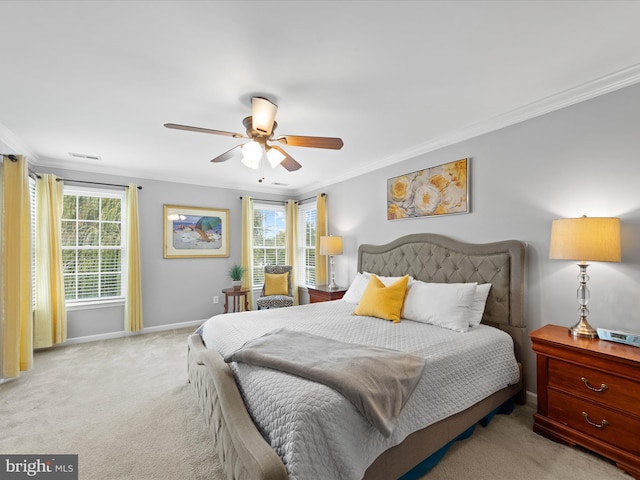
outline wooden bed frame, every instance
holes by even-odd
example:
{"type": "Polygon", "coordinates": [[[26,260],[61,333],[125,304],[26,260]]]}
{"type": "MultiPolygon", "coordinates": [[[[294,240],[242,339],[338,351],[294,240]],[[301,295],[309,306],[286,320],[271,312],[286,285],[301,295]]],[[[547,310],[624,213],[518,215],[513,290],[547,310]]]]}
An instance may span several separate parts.
{"type": "MultiPolygon", "coordinates": [[[[513,240],[484,244],[468,244],[435,234],[411,234],[384,245],[360,245],[358,252],[358,270],[386,276],[410,275],[425,282],[458,283],[469,282],[492,283],[482,322],[505,331],[513,338],[516,358],[520,364],[521,382],[496,392],[468,409],[411,434],[400,444],[382,453],[365,472],[364,480],[390,480],[398,478],[445,445],[511,398],[520,403],[525,402],[524,353],[526,334],[523,317],[524,243],[513,240]]],[[[259,480],[284,480],[288,478],[286,469],[280,458],[258,431],[245,407],[230,368],[216,351],[205,347],[200,336],[194,333],[188,339],[188,376],[208,425],[228,479],[259,480]]]]}

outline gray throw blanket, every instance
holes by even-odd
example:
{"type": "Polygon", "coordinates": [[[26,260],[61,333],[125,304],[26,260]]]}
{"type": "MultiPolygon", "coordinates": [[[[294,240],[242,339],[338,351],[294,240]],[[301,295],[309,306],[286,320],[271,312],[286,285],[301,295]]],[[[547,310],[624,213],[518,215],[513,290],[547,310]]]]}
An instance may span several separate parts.
{"type": "Polygon", "coordinates": [[[225,362],[241,362],[282,371],[327,385],[346,397],[366,419],[386,437],[391,435],[394,422],[420,379],[425,366],[425,359],[420,357],[391,349],[346,343],[311,334],[280,328],[247,342],[239,349],[225,356],[225,362]]]}

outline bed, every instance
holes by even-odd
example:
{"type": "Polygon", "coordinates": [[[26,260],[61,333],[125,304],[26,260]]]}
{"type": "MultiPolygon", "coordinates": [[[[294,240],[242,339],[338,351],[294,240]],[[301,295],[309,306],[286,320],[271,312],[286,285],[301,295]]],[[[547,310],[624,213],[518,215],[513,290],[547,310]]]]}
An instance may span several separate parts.
{"type": "MultiPolygon", "coordinates": [[[[483,336],[499,330],[507,334],[519,368],[516,380],[481,398],[474,399],[472,404],[453,410],[445,417],[416,428],[410,424],[417,392],[410,397],[398,421],[398,435],[382,440],[361,425],[349,426],[350,431],[362,428],[360,437],[369,439],[374,447],[363,446],[364,467],[360,466],[342,478],[396,479],[439,450],[510,399],[523,403],[525,398],[524,359],[525,326],[523,320],[523,284],[524,246],[521,242],[513,240],[484,244],[468,244],[434,234],[412,234],[383,245],[361,245],[358,250],[358,272],[367,272],[386,277],[399,277],[406,274],[421,282],[444,283],[492,283],[480,325],[474,335],[483,336]]],[[[223,360],[224,353],[206,346],[202,336],[198,332],[188,338],[188,376],[204,415],[228,478],[259,480],[289,479],[293,462],[290,456],[297,455],[295,443],[292,451],[286,451],[273,439],[299,429],[285,417],[282,424],[267,427],[261,413],[249,412],[244,399],[251,405],[259,396],[258,367],[250,367],[243,373],[249,380],[237,380],[236,376],[244,367],[223,360]],[[269,432],[271,427],[281,433],[269,432]]],[[[218,315],[209,321],[209,334],[223,324],[248,325],[253,323],[258,332],[271,330],[277,323],[278,310],[218,315]],[[257,325],[256,315],[261,315],[262,325],[257,325]]],[[[341,300],[284,309],[314,319],[323,309],[336,316],[352,308],[341,300]]],[[[232,328],[220,350],[228,349],[246,340],[245,328],[232,328]]],[[[316,454],[318,464],[332,463],[342,452],[328,451],[318,445],[316,454]]],[[[380,328],[388,330],[397,325],[409,329],[422,327],[403,320],[398,324],[380,321],[380,328]]],[[[337,403],[339,394],[322,391],[322,396],[337,403]]],[[[448,331],[443,336],[458,338],[468,334],[448,331]]],[[[295,472],[290,478],[304,478],[295,472]]],[[[273,386],[277,377],[268,377],[273,386]]],[[[319,391],[326,387],[321,385],[313,388],[319,391]]],[[[367,316],[353,321],[367,321],[367,316]]],[[[269,375],[289,375],[269,372],[269,375]]],[[[416,392],[423,388],[418,384],[416,392]]],[[[315,429],[323,429],[321,423],[315,429]]]]}

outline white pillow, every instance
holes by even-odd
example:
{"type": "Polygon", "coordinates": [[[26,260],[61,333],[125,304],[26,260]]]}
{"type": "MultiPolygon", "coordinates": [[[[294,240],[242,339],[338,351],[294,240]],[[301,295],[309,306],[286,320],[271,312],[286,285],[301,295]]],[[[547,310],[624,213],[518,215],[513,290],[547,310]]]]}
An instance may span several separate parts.
{"type": "MultiPolygon", "coordinates": [[[[382,282],[385,286],[389,286],[402,278],[403,278],[403,276],[391,277],[386,276],[382,276],[375,274],[382,282]]],[[[363,272],[363,275],[369,280],[372,274],[372,273],[367,272],[363,272]]],[[[409,276],[409,286],[414,280],[415,279],[411,276],[409,276]]]]}
{"type": "MultiPolygon", "coordinates": [[[[349,303],[355,304],[359,304],[361,298],[368,284],[372,274],[368,272],[362,272],[364,273],[357,272],[355,278],[342,298],[349,303]]],[[[404,277],[389,277],[376,275],[386,287],[394,283],[404,277]]],[[[413,277],[409,276],[409,286],[414,281],[413,277]]]]}
{"type": "Polygon", "coordinates": [[[414,281],[408,289],[403,308],[402,318],[435,325],[461,332],[468,331],[472,305],[475,298],[477,283],[428,283],[420,281],[414,281]]]}
{"type": "Polygon", "coordinates": [[[492,285],[489,283],[477,285],[474,300],[471,307],[471,313],[469,319],[469,327],[477,327],[481,322],[483,316],[487,298],[492,285]]]}
{"type": "Polygon", "coordinates": [[[361,298],[369,282],[369,276],[366,276],[361,273],[357,272],[355,277],[353,281],[348,289],[342,298],[343,300],[353,304],[359,304],[361,298]]]}

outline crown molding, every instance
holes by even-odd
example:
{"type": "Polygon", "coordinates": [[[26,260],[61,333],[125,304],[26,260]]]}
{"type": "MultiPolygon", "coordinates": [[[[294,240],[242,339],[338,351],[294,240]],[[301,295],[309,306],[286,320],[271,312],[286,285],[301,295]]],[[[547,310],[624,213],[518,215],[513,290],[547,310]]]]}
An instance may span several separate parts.
{"type": "Polygon", "coordinates": [[[26,145],[23,141],[4,125],[0,123],[0,147],[8,149],[10,151],[4,151],[0,153],[23,155],[27,158],[28,163],[31,163],[37,159],[37,155],[30,149],[26,145]]]}
{"type": "MultiPolygon", "coordinates": [[[[640,63],[613,73],[530,103],[499,115],[432,139],[415,147],[381,159],[361,169],[353,170],[325,182],[319,187],[323,188],[360,175],[449,146],[549,113],[598,97],[635,84],[640,83],[640,63]]],[[[309,189],[310,184],[300,190],[309,189]]]]}

